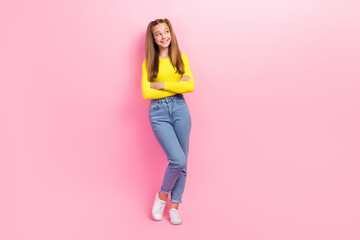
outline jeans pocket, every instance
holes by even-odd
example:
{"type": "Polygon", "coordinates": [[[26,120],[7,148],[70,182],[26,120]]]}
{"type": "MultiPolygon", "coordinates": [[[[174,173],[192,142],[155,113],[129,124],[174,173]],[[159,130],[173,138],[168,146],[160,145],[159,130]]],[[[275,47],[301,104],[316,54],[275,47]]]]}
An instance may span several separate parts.
{"type": "Polygon", "coordinates": [[[176,101],[177,104],[181,105],[186,104],[186,102],[184,98],[177,98],[176,101]]]}
{"type": "Polygon", "coordinates": [[[149,107],[149,111],[155,111],[159,109],[160,109],[160,104],[158,103],[151,103],[149,107]]]}

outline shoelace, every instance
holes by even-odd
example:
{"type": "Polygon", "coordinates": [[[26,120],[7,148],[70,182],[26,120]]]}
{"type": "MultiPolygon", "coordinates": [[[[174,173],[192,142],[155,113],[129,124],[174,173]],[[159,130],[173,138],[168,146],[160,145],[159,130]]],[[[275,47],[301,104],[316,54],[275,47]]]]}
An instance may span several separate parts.
{"type": "Polygon", "coordinates": [[[161,203],[157,205],[154,210],[155,210],[156,213],[162,213],[163,209],[163,207],[167,204],[163,202],[159,202],[161,203]]]}
{"type": "Polygon", "coordinates": [[[181,218],[178,213],[178,211],[171,211],[171,216],[172,216],[178,220],[182,219],[181,218]]]}

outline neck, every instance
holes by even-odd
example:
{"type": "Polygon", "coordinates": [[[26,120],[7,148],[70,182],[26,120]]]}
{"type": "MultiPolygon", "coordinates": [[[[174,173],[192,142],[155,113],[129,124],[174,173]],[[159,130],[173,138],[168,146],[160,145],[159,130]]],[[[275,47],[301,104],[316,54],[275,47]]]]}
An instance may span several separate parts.
{"type": "Polygon", "coordinates": [[[169,51],[168,47],[164,48],[160,47],[159,49],[160,53],[159,51],[159,57],[164,58],[168,58],[169,57],[168,53],[169,51]]]}

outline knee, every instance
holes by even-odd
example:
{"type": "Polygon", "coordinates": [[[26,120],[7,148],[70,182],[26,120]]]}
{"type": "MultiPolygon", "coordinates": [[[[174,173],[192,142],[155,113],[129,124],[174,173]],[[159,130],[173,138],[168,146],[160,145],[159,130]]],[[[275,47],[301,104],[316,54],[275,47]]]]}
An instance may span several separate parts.
{"type": "Polygon", "coordinates": [[[186,155],[182,155],[175,158],[177,159],[174,160],[172,165],[176,168],[180,170],[181,169],[185,169],[187,165],[187,160],[185,156],[186,155]]]}
{"type": "Polygon", "coordinates": [[[181,161],[178,165],[178,168],[184,170],[182,169],[186,169],[187,163],[186,164],[186,159],[183,160],[185,161],[181,161]]]}

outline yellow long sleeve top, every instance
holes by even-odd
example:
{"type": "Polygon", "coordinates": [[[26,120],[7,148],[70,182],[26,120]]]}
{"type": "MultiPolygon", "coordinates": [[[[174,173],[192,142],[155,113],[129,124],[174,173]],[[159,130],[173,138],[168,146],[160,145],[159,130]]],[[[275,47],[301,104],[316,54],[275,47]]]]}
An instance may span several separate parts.
{"type": "Polygon", "coordinates": [[[180,73],[176,73],[176,68],[172,66],[170,58],[162,59],[164,58],[159,58],[159,70],[157,78],[154,79],[155,82],[164,82],[164,89],[158,90],[150,87],[150,82],[148,79],[148,74],[146,66],[146,58],[143,62],[142,67],[142,93],[144,99],[157,99],[175,95],[179,93],[194,92],[194,81],[192,73],[190,67],[189,60],[185,54],[181,54],[182,59],[184,63],[184,75],[189,75],[190,77],[189,81],[184,81],[178,82],[182,76],[180,73]]]}

